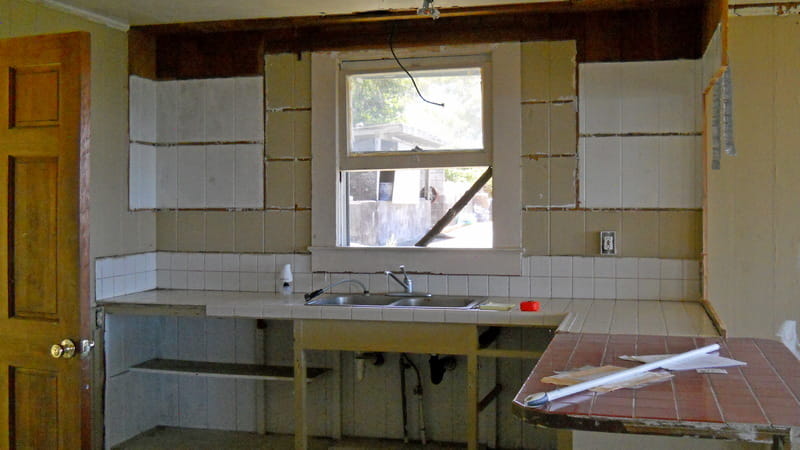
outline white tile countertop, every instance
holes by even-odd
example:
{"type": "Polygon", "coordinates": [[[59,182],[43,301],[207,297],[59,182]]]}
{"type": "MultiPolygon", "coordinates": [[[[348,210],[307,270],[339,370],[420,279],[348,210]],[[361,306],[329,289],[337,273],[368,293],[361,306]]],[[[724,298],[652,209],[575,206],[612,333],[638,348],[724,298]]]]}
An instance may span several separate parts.
{"type": "Polygon", "coordinates": [[[487,325],[556,327],[558,331],[579,333],[646,334],[677,336],[714,336],[719,335],[700,302],[675,301],[590,299],[568,299],[489,297],[492,302],[515,304],[511,311],[469,310],[462,309],[305,305],[302,294],[282,295],[278,293],[235,292],[180,290],[152,290],[103,300],[97,303],[113,313],[116,306],[163,307],[166,311],[171,307],[197,308],[199,312],[212,317],[241,317],[271,319],[315,319],[474,324],[487,325]],[[542,305],[538,312],[519,311],[519,302],[536,299],[542,305]]]}

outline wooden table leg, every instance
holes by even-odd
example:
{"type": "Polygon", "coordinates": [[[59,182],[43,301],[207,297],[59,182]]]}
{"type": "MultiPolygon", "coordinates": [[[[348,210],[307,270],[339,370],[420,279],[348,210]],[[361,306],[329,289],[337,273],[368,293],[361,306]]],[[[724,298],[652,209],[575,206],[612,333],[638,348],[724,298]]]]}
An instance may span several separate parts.
{"type": "Polygon", "coordinates": [[[305,450],[308,446],[307,425],[305,411],[307,390],[306,375],[306,364],[305,355],[302,342],[302,321],[294,321],[294,406],[295,450],[305,450]]]}

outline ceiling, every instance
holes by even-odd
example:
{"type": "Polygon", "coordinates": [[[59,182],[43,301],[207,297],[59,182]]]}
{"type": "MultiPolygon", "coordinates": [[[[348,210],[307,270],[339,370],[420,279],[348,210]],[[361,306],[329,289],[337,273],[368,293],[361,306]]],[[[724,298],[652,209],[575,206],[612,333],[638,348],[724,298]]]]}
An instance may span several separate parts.
{"type": "MultiPolygon", "coordinates": [[[[367,11],[397,9],[415,9],[421,6],[422,0],[168,0],[27,0],[32,2],[44,4],[101,21],[116,23],[118,27],[123,26],[242,19],[343,14],[367,11]]],[[[493,4],[545,3],[565,0],[436,0],[434,4],[438,8],[481,6],[493,4]]]]}

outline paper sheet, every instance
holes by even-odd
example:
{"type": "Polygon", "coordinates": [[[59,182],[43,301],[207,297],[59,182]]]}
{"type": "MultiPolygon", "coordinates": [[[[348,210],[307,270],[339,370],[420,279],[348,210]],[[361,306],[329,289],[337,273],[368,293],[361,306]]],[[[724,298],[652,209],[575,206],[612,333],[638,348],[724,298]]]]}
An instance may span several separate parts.
{"type": "MultiPolygon", "coordinates": [[[[621,371],[626,369],[622,367],[614,366],[610,366],[595,367],[591,366],[571,371],[558,373],[555,375],[542,378],[541,382],[565,386],[573,385],[601,377],[612,373],[621,371]]],[[[656,371],[654,372],[648,372],[628,378],[618,382],[597,387],[589,390],[596,392],[608,392],[623,388],[639,388],[654,383],[664,381],[674,376],[665,371],[656,371]]]]}
{"type": "MultiPolygon", "coordinates": [[[[744,362],[720,356],[716,353],[709,353],[711,354],[699,355],[676,363],[663,366],[664,369],[675,371],[692,370],[710,368],[729,367],[742,366],[747,364],[744,362]]],[[[647,363],[661,360],[674,355],[668,354],[662,354],[660,355],[641,355],[629,356],[625,355],[618,357],[623,360],[647,363]]]]}

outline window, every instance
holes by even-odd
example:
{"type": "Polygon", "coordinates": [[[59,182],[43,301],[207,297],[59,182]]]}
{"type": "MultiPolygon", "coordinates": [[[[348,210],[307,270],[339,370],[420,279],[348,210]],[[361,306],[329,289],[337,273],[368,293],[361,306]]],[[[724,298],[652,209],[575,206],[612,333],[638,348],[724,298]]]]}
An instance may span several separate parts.
{"type": "Polygon", "coordinates": [[[491,109],[490,88],[483,78],[489,76],[490,68],[484,55],[406,59],[403,64],[413,76],[421,96],[408,76],[393,60],[342,60],[340,76],[343,86],[340,96],[340,131],[346,142],[341,145],[340,165],[347,194],[346,212],[343,216],[345,234],[340,241],[342,246],[442,246],[460,248],[492,248],[491,184],[482,188],[430,243],[422,244],[421,240],[459,200],[490,164],[490,132],[485,131],[491,123],[483,112],[491,109]],[[438,167],[455,161],[467,167],[438,167]]]}
{"type": "MultiPolygon", "coordinates": [[[[494,255],[511,262],[498,265],[498,273],[519,274],[520,240],[519,160],[520,142],[519,82],[519,50],[516,44],[400,50],[398,54],[425,99],[445,106],[432,105],[420,99],[410,79],[385,50],[344,53],[314,53],[312,59],[312,270],[372,271],[404,263],[414,270],[443,272],[444,260],[460,261],[468,251],[494,255]],[[459,213],[440,221],[447,226],[422,248],[415,246],[463,195],[466,201],[459,213]],[[491,166],[494,177],[472,195],[464,195],[491,166]],[[422,258],[427,268],[413,262],[422,258]],[[494,192],[506,194],[500,200],[494,192]]],[[[455,273],[494,273],[486,267],[469,269],[454,267],[455,273]]]]}
{"type": "Polygon", "coordinates": [[[484,185],[452,219],[447,221],[443,230],[432,237],[430,242],[422,245],[421,240],[474,184],[488,167],[465,167],[461,168],[401,169],[373,171],[346,171],[347,210],[346,219],[347,235],[344,240],[345,246],[380,246],[384,247],[415,246],[438,248],[492,248],[492,234],[491,181],[484,185]]]}
{"type": "Polygon", "coordinates": [[[403,71],[360,73],[346,74],[348,149],[349,154],[361,154],[406,151],[428,152],[433,151],[460,151],[467,150],[480,151],[484,149],[483,134],[483,71],[481,67],[466,67],[454,69],[424,70],[411,71],[417,85],[423,94],[439,104],[432,104],[425,101],[417,94],[410,78],[403,71]]]}

